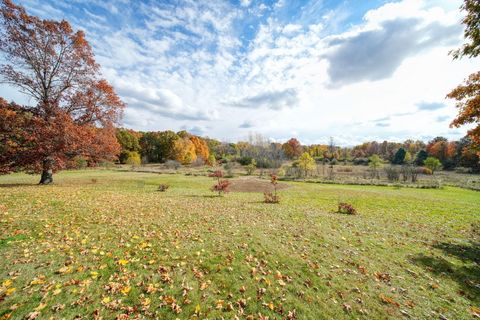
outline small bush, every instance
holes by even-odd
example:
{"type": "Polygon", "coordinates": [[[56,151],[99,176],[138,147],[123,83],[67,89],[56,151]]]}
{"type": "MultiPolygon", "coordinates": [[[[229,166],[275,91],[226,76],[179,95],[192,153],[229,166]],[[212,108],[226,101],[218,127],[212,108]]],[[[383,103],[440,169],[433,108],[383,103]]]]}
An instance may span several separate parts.
{"type": "Polygon", "coordinates": [[[432,175],[433,173],[431,169],[424,167],[420,168],[419,169],[420,173],[423,174],[428,175],[432,175]]]}
{"type": "Polygon", "coordinates": [[[233,171],[234,167],[234,164],[232,162],[228,162],[223,165],[225,166],[223,166],[226,172],[226,176],[229,177],[233,177],[234,175],[233,171]]]}
{"type": "Polygon", "coordinates": [[[349,173],[353,172],[353,169],[349,167],[339,167],[341,168],[337,168],[337,172],[342,173],[349,173]]]}
{"type": "Polygon", "coordinates": [[[243,157],[241,157],[238,159],[237,160],[238,163],[244,166],[246,166],[252,163],[252,160],[255,160],[251,157],[245,156],[243,157]]]}
{"type": "Polygon", "coordinates": [[[456,173],[466,174],[470,174],[473,173],[474,170],[471,168],[461,167],[457,167],[455,170],[456,173]]]}
{"type": "Polygon", "coordinates": [[[272,192],[264,192],[264,202],[267,203],[279,203],[280,200],[278,196],[273,194],[272,192]]]}
{"type": "Polygon", "coordinates": [[[217,170],[209,174],[209,177],[212,177],[217,179],[217,183],[215,185],[211,187],[211,191],[216,192],[217,192],[220,197],[221,195],[229,192],[230,181],[229,181],[225,179],[220,179],[224,176],[223,171],[219,170],[217,170]]]}
{"type": "Polygon", "coordinates": [[[179,169],[181,165],[180,162],[173,160],[169,160],[165,162],[165,166],[167,169],[171,169],[178,170],[178,167],[179,169]]]}
{"type": "Polygon", "coordinates": [[[280,202],[280,198],[277,194],[277,189],[278,179],[277,175],[273,174],[271,174],[271,179],[270,183],[271,183],[274,189],[274,192],[264,192],[264,202],[267,203],[278,203],[280,202]]]}
{"type": "Polygon", "coordinates": [[[255,171],[257,167],[256,168],[256,163],[255,159],[252,159],[250,164],[246,165],[246,167],[245,167],[247,175],[251,175],[254,174],[255,171]]]}
{"type": "Polygon", "coordinates": [[[157,191],[162,192],[166,192],[169,188],[170,186],[167,184],[160,184],[158,187],[157,191]]]}
{"type": "Polygon", "coordinates": [[[369,159],[367,158],[357,158],[353,159],[353,164],[356,165],[366,165],[364,166],[368,165],[369,161],[369,159]]]}
{"type": "Polygon", "coordinates": [[[223,177],[223,171],[219,170],[217,170],[213,172],[208,175],[210,177],[218,178],[218,179],[223,177]]]}
{"type": "Polygon", "coordinates": [[[218,195],[221,196],[224,194],[229,192],[230,181],[225,179],[219,179],[217,183],[213,187],[212,185],[211,191],[216,192],[218,192],[218,195]]]}
{"type": "Polygon", "coordinates": [[[356,215],[357,213],[356,209],[350,204],[346,203],[339,203],[338,206],[338,213],[352,215],[356,215]]]}
{"type": "Polygon", "coordinates": [[[398,181],[400,177],[400,173],[398,169],[394,166],[388,166],[384,168],[388,180],[392,182],[393,181],[398,181]]]}

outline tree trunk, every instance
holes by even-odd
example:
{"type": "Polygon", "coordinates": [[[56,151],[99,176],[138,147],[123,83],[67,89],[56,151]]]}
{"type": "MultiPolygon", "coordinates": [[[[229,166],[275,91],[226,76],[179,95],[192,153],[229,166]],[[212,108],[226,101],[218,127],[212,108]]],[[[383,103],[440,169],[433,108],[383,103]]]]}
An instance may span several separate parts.
{"type": "Polygon", "coordinates": [[[53,164],[53,160],[50,158],[48,157],[43,160],[43,169],[40,182],[39,183],[39,184],[44,185],[53,183],[53,170],[52,168],[53,164]]]}

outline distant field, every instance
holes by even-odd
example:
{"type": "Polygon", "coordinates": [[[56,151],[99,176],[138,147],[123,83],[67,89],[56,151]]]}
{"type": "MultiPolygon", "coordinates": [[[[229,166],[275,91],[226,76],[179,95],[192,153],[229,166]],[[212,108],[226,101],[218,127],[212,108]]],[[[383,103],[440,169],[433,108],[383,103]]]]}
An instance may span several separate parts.
{"type": "Polygon", "coordinates": [[[263,193],[235,192],[217,198],[209,189],[214,180],[202,176],[87,170],[61,173],[55,176],[55,185],[37,187],[38,177],[19,174],[0,177],[0,319],[74,319],[77,315],[87,319],[193,319],[268,319],[399,319],[471,319],[480,312],[480,239],[471,226],[480,223],[480,192],[456,188],[420,189],[368,186],[325,185],[290,181],[280,192],[281,204],[263,204],[263,193]],[[350,202],[360,212],[356,217],[336,214],[337,203],[350,202]],[[170,189],[164,193],[155,191],[160,183],[170,184],[170,189]]]}

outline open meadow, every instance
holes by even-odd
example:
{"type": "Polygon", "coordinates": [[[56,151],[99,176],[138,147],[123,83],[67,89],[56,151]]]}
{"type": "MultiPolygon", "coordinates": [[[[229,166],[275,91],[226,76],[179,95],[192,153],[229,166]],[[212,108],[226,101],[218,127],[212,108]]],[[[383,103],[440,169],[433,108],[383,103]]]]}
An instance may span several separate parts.
{"type": "Polygon", "coordinates": [[[281,182],[280,204],[264,204],[262,192],[233,192],[219,198],[209,190],[215,180],[209,177],[100,170],[59,172],[53,185],[37,186],[38,177],[19,174],[0,176],[0,319],[235,319],[399,319],[471,319],[480,314],[480,252],[478,233],[480,214],[480,193],[459,188],[419,189],[375,186],[326,185],[300,182],[281,182]],[[344,215],[336,212],[339,201],[351,203],[358,211],[358,215],[344,215]],[[171,185],[166,192],[157,192],[159,184],[171,185]]]}

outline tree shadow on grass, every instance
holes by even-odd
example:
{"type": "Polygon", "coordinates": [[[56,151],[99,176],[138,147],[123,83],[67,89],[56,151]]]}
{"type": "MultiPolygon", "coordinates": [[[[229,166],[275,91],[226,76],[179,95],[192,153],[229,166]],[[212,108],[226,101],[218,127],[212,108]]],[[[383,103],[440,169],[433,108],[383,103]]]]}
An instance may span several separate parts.
{"type": "Polygon", "coordinates": [[[423,254],[413,258],[413,262],[423,267],[434,274],[450,278],[458,283],[460,287],[459,294],[477,304],[480,303],[480,244],[472,241],[469,245],[461,244],[447,243],[443,242],[433,246],[434,248],[442,250],[445,254],[456,258],[465,263],[460,266],[454,264],[450,262],[443,257],[439,256],[427,256],[423,254]]]}
{"type": "Polygon", "coordinates": [[[6,188],[23,187],[30,187],[39,186],[39,184],[27,183],[13,183],[11,184],[0,184],[0,188],[6,188]]]}
{"type": "Polygon", "coordinates": [[[188,195],[185,197],[196,198],[223,198],[217,194],[215,195],[188,195]]]}

